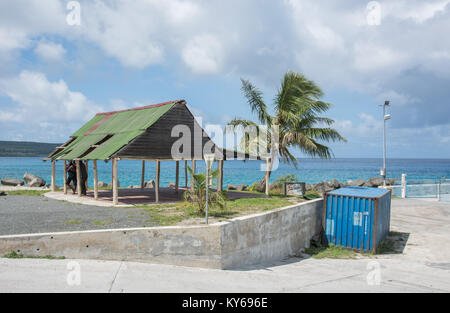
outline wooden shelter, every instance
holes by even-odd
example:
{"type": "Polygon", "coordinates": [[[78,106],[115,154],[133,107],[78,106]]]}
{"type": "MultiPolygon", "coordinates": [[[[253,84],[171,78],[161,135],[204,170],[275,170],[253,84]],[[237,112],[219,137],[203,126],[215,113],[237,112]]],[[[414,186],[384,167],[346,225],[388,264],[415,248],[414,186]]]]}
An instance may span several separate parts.
{"type": "MultiPolygon", "coordinates": [[[[195,161],[204,159],[204,153],[213,153],[218,163],[219,174],[217,186],[219,190],[223,190],[223,163],[230,154],[217,146],[203,130],[187,107],[185,100],[178,100],[169,102],[119,111],[100,113],[96,115],[71,136],[70,140],[61,146],[56,148],[47,158],[52,161],[52,190],[55,190],[55,161],[64,160],[64,177],[66,177],[66,160],[76,160],[78,176],[80,172],[80,160],[93,161],[94,183],[94,198],[98,200],[97,160],[112,161],[112,179],[113,203],[118,205],[118,180],[117,167],[118,161],[125,159],[142,161],[142,167],[141,188],[144,188],[145,161],[156,161],[155,186],[155,201],[159,202],[160,161],[176,161],[176,179],[175,188],[178,192],[179,182],[179,161],[185,161],[185,172],[188,161],[192,161],[192,168],[195,173],[195,161]]],[[[81,196],[81,179],[77,177],[77,184],[78,196],[81,196]]],[[[232,158],[243,158],[248,157],[235,152],[231,153],[232,158]]],[[[67,193],[67,187],[64,180],[64,192],[67,193]]]]}

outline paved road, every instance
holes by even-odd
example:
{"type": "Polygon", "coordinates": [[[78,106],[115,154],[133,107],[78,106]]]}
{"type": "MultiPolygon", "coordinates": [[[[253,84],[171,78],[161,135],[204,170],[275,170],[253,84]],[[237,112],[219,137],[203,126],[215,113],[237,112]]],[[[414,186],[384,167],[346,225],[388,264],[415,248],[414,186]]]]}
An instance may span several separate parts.
{"type": "Polygon", "coordinates": [[[98,229],[130,228],[148,226],[154,226],[145,210],[129,208],[116,208],[92,206],[72,203],[50,199],[43,196],[26,196],[13,195],[9,196],[0,196],[0,235],[8,235],[51,232],[87,230],[98,229]]]}
{"type": "Polygon", "coordinates": [[[344,260],[289,259],[275,263],[226,271],[140,263],[81,260],[70,260],[0,259],[0,292],[128,292],[366,292],[450,292],[450,245],[448,241],[450,237],[450,205],[428,201],[394,199],[393,203],[392,220],[392,230],[402,234],[407,238],[407,243],[402,246],[403,253],[385,255],[370,259],[344,260]],[[76,285],[78,276],[80,284],[76,285]]]}

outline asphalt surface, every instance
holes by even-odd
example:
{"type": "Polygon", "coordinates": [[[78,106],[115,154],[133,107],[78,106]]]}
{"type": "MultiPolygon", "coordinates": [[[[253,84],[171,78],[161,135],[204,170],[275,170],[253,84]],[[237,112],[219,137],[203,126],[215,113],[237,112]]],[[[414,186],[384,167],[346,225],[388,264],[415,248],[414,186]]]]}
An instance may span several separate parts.
{"type": "Polygon", "coordinates": [[[87,260],[4,259],[0,258],[0,292],[207,292],[379,292],[450,292],[450,212],[450,204],[410,199],[405,200],[393,199],[392,204],[391,231],[405,239],[398,242],[395,252],[352,260],[292,258],[271,263],[245,267],[232,270],[219,270],[130,262],[87,260]]]}
{"type": "Polygon", "coordinates": [[[29,196],[9,195],[7,196],[0,196],[0,235],[7,235],[39,233],[87,230],[144,227],[155,226],[143,209],[125,208],[115,208],[91,206],[72,203],[50,199],[43,196],[29,196]]]}

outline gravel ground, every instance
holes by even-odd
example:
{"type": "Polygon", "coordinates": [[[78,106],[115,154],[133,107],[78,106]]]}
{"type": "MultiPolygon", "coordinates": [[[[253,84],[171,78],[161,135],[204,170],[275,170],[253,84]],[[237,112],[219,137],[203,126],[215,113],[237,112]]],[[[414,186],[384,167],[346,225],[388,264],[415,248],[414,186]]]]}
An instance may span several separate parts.
{"type": "Polygon", "coordinates": [[[142,227],[157,226],[148,219],[151,219],[144,210],[131,208],[114,208],[90,206],[49,199],[43,196],[29,196],[9,195],[7,196],[0,196],[0,235],[8,235],[51,232],[106,229],[142,227]]]}

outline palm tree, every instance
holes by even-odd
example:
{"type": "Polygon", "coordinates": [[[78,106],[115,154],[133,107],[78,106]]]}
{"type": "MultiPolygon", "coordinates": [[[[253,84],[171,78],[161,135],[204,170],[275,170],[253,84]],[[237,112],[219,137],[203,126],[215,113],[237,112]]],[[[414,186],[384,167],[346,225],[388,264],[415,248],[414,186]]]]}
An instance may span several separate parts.
{"type": "MultiPolygon", "coordinates": [[[[290,148],[297,148],[307,155],[327,159],[333,156],[331,149],[322,143],[326,142],[345,141],[347,140],[331,127],[335,120],[320,115],[328,110],[333,105],[319,100],[323,95],[322,90],[312,81],[300,74],[290,71],[285,74],[273,104],[273,115],[269,114],[269,110],[262,97],[262,92],[247,80],[241,79],[243,92],[253,113],[256,113],[258,120],[265,128],[268,133],[267,152],[271,154],[268,170],[261,182],[262,187],[265,183],[265,179],[269,179],[273,164],[275,149],[271,149],[271,130],[273,126],[278,126],[279,145],[278,150],[280,158],[286,163],[296,166],[298,161],[291,152],[290,148]]],[[[244,146],[246,152],[255,151],[256,147],[261,146],[259,142],[249,142],[247,133],[240,146],[244,146]]],[[[236,118],[227,125],[246,127],[250,125],[257,126],[253,121],[236,118]]]]}
{"type": "MultiPolygon", "coordinates": [[[[201,173],[195,174],[189,166],[187,168],[193,178],[194,188],[186,190],[183,196],[184,200],[197,204],[200,213],[204,213],[205,206],[206,202],[206,194],[207,182],[206,175],[201,173]]],[[[227,199],[226,194],[219,191],[213,192],[212,191],[208,193],[209,203],[213,204],[217,204],[220,208],[224,208],[226,205],[226,201],[227,199]]],[[[215,170],[210,172],[211,178],[217,178],[218,172],[219,171],[215,170]]]]}

